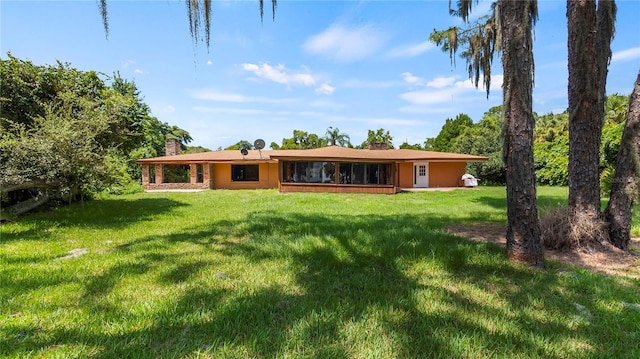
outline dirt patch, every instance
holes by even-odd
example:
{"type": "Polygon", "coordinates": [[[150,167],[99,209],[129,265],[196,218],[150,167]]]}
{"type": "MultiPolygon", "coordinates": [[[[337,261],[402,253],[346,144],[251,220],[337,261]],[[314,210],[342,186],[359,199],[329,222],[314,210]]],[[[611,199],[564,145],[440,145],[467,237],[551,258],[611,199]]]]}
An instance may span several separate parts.
{"type": "MultiPolygon", "coordinates": [[[[625,276],[635,278],[640,278],[640,238],[636,237],[631,239],[631,250],[625,251],[609,245],[597,250],[592,250],[588,251],[583,249],[568,250],[564,251],[544,250],[545,259],[558,261],[563,263],[586,268],[593,271],[619,276],[625,276]]],[[[497,244],[502,246],[506,246],[506,229],[503,225],[499,225],[494,223],[478,223],[469,225],[452,225],[447,227],[448,232],[455,235],[472,239],[472,240],[497,244]]]]}

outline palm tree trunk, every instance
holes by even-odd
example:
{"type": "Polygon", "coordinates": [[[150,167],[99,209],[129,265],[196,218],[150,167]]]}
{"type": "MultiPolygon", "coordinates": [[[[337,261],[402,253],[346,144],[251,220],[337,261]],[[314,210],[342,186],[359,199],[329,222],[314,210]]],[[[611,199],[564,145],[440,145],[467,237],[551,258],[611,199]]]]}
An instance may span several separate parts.
{"type": "Polygon", "coordinates": [[[599,94],[597,86],[599,79],[596,61],[592,61],[597,57],[597,48],[596,5],[594,0],[568,0],[567,5],[568,29],[568,69],[569,73],[568,86],[569,121],[569,166],[568,170],[569,190],[569,207],[573,213],[588,213],[593,219],[598,218],[600,211],[599,164],[599,151],[602,129],[602,122],[597,120],[598,112],[599,94]]]}
{"type": "Polygon", "coordinates": [[[569,137],[570,141],[569,152],[569,207],[572,213],[583,213],[595,220],[600,219],[600,148],[606,98],[605,91],[609,60],[611,56],[610,45],[613,35],[616,8],[613,0],[599,0],[597,12],[595,0],[567,0],[568,33],[568,67],[569,137]]]}
{"type": "Polygon", "coordinates": [[[504,153],[506,169],[508,219],[507,236],[507,254],[509,258],[537,267],[544,267],[544,256],[541,243],[536,193],[536,186],[533,156],[533,137],[534,119],[532,111],[532,95],[534,64],[533,59],[532,28],[536,4],[535,0],[499,0],[499,20],[502,31],[502,59],[504,75],[503,86],[503,114],[505,118],[505,140],[504,153]]]}
{"type": "Polygon", "coordinates": [[[628,249],[630,241],[630,235],[633,203],[640,193],[638,181],[640,177],[640,70],[639,72],[630,99],[627,113],[614,176],[611,191],[609,203],[604,213],[605,219],[608,223],[610,240],[617,248],[628,249]]]}

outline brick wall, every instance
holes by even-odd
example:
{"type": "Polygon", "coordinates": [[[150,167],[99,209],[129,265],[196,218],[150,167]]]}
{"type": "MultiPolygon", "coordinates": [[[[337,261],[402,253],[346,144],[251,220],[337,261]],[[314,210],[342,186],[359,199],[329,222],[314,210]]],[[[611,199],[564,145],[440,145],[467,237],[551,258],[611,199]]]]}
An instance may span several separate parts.
{"type": "Polygon", "coordinates": [[[205,189],[209,189],[208,183],[163,183],[159,184],[149,184],[145,186],[145,190],[192,190],[205,189]]]}

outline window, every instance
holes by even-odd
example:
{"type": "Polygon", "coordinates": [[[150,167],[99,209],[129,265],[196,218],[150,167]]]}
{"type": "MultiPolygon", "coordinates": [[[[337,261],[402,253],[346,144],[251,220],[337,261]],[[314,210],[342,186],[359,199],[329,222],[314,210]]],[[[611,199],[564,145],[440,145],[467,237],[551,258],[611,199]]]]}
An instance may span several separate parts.
{"type": "Polygon", "coordinates": [[[164,175],[163,182],[166,183],[190,183],[190,165],[163,165],[163,177],[164,175]]]}
{"type": "Polygon", "coordinates": [[[259,164],[254,164],[250,165],[231,165],[231,181],[259,181],[259,164]]]}
{"type": "Polygon", "coordinates": [[[323,162],[285,161],[282,164],[282,181],[286,183],[328,183],[368,185],[388,185],[393,184],[392,168],[392,164],[386,163],[345,163],[323,162]]]}
{"type": "Polygon", "coordinates": [[[308,162],[300,161],[290,162],[288,161],[283,163],[283,182],[312,183],[335,183],[335,163],[331,162],[308,162]]]}
{"type": "Polygon", "coordinates": [[[196,164],[196,183],[202,183],[204,182],[203,169],[203,165],[201,164],[196,164]]]}
{"type": "Polygon", "coordinates": [[[419,165],[419,176],[426,176],[426,165],[419,165]]]}
{"type": "Polygon", "coordinates": [[[366,184],[366,174],[365,176],[366,169],[366,165],[361,163],[353,163],[352,166],[351,179],[351,183],[354,184],[366,184]]]}
{"type": "Polygon", "coordinates": [[[391,164],[381,163],[340,163],[340,183],[345,184],[355,184],[370,185],[383,184],[381,185],[393,184],[392,175],[391,164]]]}

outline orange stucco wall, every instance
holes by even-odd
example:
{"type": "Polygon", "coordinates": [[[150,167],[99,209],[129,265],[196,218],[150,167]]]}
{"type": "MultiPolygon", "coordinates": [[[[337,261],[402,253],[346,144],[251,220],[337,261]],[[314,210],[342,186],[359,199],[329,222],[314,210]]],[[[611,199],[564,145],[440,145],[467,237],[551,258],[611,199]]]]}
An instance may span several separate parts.
{"type": "MultiPolygon", "coordinates": [[[[466,170],[466,163],[462,162],[429,162],[428,168],[429,176],[429,187],[458,187],[460,179],[466,170]]],[[[398,169],[399,171],[399,187],[406,188],[410,188],[414,187],[414,163],[410,162],[403,163],[399,163],[398,169]]]]}
{"type": "Polygon", "coordinates": [[[212,165],[212,175],[213,183],[211,188],[216,189],[259,189],[278,188],[278,167],[277,163],[259,163],[259,181],[231,181],[231,164],[227,163],[217,163],[212,165]]]}
{"type": "Polygon", "coordinates": [[[414,180],[413,175],[413,162],[402,162],[404,163],[399,163],[398,168],[398,177],[399,175],[398,183],[398,187],[405,188],[412,188],[414,180]]]}
{"type": "Polygon", "coordinates": [[[429,187],[457,187],[462,176],[466,170],[466,163],[462,162],[429,162],[429,187]]]}

